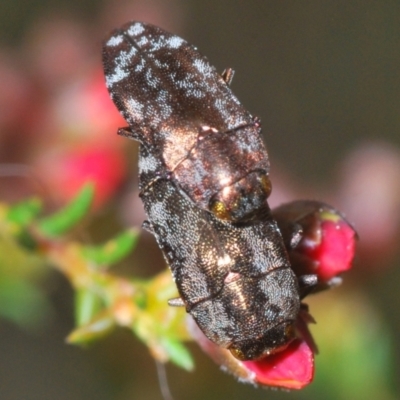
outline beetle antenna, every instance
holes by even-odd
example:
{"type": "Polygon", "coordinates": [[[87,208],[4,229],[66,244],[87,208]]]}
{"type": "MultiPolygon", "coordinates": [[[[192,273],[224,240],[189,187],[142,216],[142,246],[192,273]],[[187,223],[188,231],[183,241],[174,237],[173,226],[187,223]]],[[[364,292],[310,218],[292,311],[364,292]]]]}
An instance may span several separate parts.
{"type": "Polygon", "coordinates": [[[164,400],[174,400],[170,391],[166,370],[165,363],[163,363],[157,360],[155,360],[156,365],[159,384],[161,393],[164,400]]]}

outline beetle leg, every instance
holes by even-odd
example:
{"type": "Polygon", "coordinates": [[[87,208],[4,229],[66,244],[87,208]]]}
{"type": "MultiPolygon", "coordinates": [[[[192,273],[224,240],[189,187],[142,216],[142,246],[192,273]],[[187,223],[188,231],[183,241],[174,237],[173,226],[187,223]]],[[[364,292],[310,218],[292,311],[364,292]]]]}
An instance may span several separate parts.
{"type": "Polygon", "coordinates": [[[141,142],[142,142],[141,137],[142,135],[133,131],[131,127],[127,126],[129,127],[120,128],[118,129],[117,134],[121,136],[141,142]]]}
{"type": "Polygon", "coordinates": [[[290,242],[289,244],[291,249],[293,249],[297,247],[302,238],[303,230],[300,224],[294,223],[292,229],[293,229],[291,235],[290,242]]]}
{"type": "Polygon", "coordinates": [[[230,68],[226,68],[222,73],[221,76],[227,85],[230,86],[233,79],[234,74],[234,70],[230,68]]]}
{"type": "Polygon", "coordinates": [[[342,284],[342,278],[338,276],[331,278],[330,280],[326,282],[326,286],[327,285],[329,289],[330,288],[336,287],[342,284]]]}
{"type": "Polygon", "coordinates": [[[176,297],[168,300],[168,305],[174,307],[184,307],[185,305],[184,301],[180,297],[176,297]]]}
{"type": "Polygon", "coordinates": [[[319,292],[323,290],[330,289],[338,286],[341,285],[342,281],[342,278],[337,276],[336,276],[325,282],[322,282],[316,285],[313,291],[313,293],[319,292]]]}
{"type": "Polygon", "coordinates": [[[318,278],[316,274],[310,274],[306,275],[298,276],[298,280],[300,292],[300,298],[302,299],[312,292],[314,288],[318,285],[318,278]]]}
{"type": "Polygon", "coordinates": [[[142,224],[142,228],[153,234],[154,234],[154,232],[153,228],[151,224],[148,220],[144,220],[142,224]]]}
{"type": "Polygon", "coordinates": [[[303,233],[303,230],[300,224],[293,222],[289,220],[282,220],[278,219],[278,226],[282,235],[286,249],[289,251],[295,249],[301,241],[303,233]]]}

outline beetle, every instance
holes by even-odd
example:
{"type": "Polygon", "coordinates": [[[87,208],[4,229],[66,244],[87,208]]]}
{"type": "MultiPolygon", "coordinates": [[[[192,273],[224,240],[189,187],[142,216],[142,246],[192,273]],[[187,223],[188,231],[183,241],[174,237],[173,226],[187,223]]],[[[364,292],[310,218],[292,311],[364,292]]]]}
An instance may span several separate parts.
{"type": "Polygon", "coordinates": [[[232,78],[232,71],[228,70],[223,76],[219,75],[206,59],[192,46],[179,37],[147,24],[133,23],[114,33],[106,43],[103,55],[107,86],[116,105],[130,126],[126,135],[156,148],[170,176],[179,186],[198,206],[214,213],[218,218],[237,222],[257,218],[266,212],[266,200],[271,190],[269,176],[269,162],[260,133],[261,128],[258,119],[251,116],[238,101],[227,84],[232,78]]]}
{"type": "Polygon", "coordinates": [[[119,134],[139,141],[139,181],[140,193],[148,219],[144,226],[153,233],[172,272],[180,297],[170,301],[170,305],[184,305],[208,339],[229,350],[240,360],[256,359],[283,349],[295,336],[295,324],[300,308],[300,294],[299,283],[290,267],[286,250],[278,227],[271,215],[267,200],[271,187],[269,179],[269,161],[260,133],[260,121],[252,116],[239,102],[228,87],[234,71],[228,69],[221,76],[196,49],[181,38],[152,25],[138,22],[130,22],[111,33],[104,43],[103,60],[107,87],[111,97],[130,127],[119,129],[119,134]]]}

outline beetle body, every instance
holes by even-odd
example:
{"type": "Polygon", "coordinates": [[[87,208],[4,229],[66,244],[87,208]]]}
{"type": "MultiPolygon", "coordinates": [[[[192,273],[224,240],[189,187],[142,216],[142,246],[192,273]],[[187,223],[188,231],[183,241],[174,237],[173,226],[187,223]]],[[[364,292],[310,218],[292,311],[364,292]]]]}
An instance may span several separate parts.
{"type": "Polygon", "coordinates": [[[149,225],[170,267],[180,295],[186,308],[208,338],[219,345],[229,349],[240,359],[254,359],[277,351],[288,344],[294,336],[294,325],[300,306],[298,283],[290,267],[286,251],[278,228],[271,216],[267,201],[270,190],[268,157],[260,135],[260,124],[240,104],[224,80],[197,50],[182,39],[153,26],[141,23],[130,23],[112,33],[104,46],[103,57],[107,86],[116,105],[129,124],[124,134],[140,142],[139,168],[141,196],[149,221],[149,225]]]}
{"type": "Polygon", "coordinates": [[[237,221],[245,221],[264,213],[267,198],[271,190],[268,177],[269,163],[265,148],[260,135],[260,125],[239,102],[223,79],[197,50],[182,39],[153,26],[140,23],[131,23],[114,32],[106,43],[103,55],[107,86],[114,102],[130,126],[131,136],[155,149],[157,156],[162,160],[165,171],[198,206],[213,212],[222,219],[237,221]]]}

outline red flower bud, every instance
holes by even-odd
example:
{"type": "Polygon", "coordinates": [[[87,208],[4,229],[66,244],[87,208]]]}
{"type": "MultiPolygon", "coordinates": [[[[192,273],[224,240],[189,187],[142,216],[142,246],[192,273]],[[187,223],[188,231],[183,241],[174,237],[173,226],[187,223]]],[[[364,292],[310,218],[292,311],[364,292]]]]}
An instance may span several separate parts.
{"type": "Polygon", "coordinates": [[[52,113],[55,119],[53,123],[56,127],[57,131],[61,136],[61,140],[87,142],[94,140],[98,143],[105,143],[107,147],[121,147],[124,145],[117,135],[117,128],[127,125],[112,102],[105,86],[103,74],[98,71],[91,71],[91,76],[76,81],[63,90],[53,102],[54,109],[52,113]]]}
{"type": "Polygon", "coordinates": [[[192,335],[201,347],[217,364],[221,365],[223,369],[237,377],[240,381],[253,384],[284,389],[301,389],[312,382],[314,374],[314,354],[316,350],[314,343],[307,327],[307,323],[312,321],[306,311],[302,309],[297,322],[297,337],[283,350],[279,352],[254,361],[241,361],[234,357],[231,352],[218,346],[206,338],[197,326],[193,320],[191,320],[190,328],[192,335]]]}
{"type": "Polygon", "coordinates": [[[353,228],[338,211],[323,203],[312,201],[296,201],[281,206],[273,210],[273,214],[283,235],[289,255],[292,267],[297,276],[309,274],[316,274],[320,283],[326,283],[351,267],[355,251],[355,243],[357,236],[353,228]],[[299,236],[300,240],[295,240],[296,236],[299,236]]]}
{"type": "Polygon", "coordinates": [[[247,361],[243,362],[244,366],[250,371],[255,373],[255,383],[268,386],[289,389],[300,389],[311,383],[314,373],[314,355],[309,345],[303,340],[297,338],[289,344],[286,349],[278,353],[269,356],[257,361],[247,361]]]}
{"type": "Polygon", "coordinates": [[[107,148],[103,146],[97,147],[93,143],[81,148],[77,147],[72,149],[49,153],[42,158],[38,167],[41,178],[47,183],[57,200],[63,203],[69,201],[81,188],[85,183],[90,181],[95,184],[95,206],[98,207],[110,198],[116,191],[122,182],[126,171],[126,162],[122,151],[112,147],[107,148]]]}

